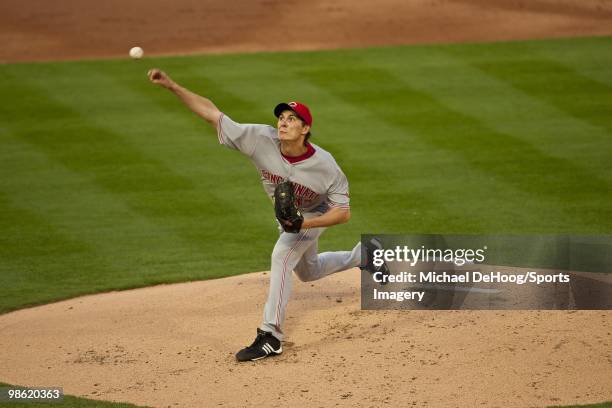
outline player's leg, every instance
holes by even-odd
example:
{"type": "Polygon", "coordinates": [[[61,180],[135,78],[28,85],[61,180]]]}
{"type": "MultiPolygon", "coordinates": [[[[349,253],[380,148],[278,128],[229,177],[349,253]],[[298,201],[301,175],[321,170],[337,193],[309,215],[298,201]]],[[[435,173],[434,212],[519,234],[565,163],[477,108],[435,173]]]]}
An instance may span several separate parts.
{"type": "Polygon", "coordinates": [[[296,234],[283,232],[276,243],[272,255],[269,291],[263,314],[263,322],[257,330],[257,336],[254,342],[237,353],[236,357],[238,361],[251,361],[282,353],[281,341],[283,337],[282,326],[285,316],[285,312],[292,288],[293,270],[303,255],[317,240],[323,229],[315,228],[301,231],[296,234]]]}
{"type": "Polygon", "coordinates": [[[264,310],[263,324],[259,327],[265,331],[272,333],[276,338],[282,340],[283,335],[282,330],[282,326],[285,316],[286,305],[289,299],[292,287],[293,271],[304,254],[312,245],[316,244],[317,240],[324,230],[323,228],[314,228],[305,230],[295,234],[283,232],[276,243],[272,253],[269,294],[264,310]]]}
{"type": "Polygon", "coordinates": [[[307,250],[300,261],[295,267],[295,271],[301,281],[312,281],[317,280],[334,273],[346,270],[351,268],[360,266],[361,260],[361,245],[360,241],[351,251],[339,251],[325,252],[318,254],[318,242],[314,242],[307,250]]]}

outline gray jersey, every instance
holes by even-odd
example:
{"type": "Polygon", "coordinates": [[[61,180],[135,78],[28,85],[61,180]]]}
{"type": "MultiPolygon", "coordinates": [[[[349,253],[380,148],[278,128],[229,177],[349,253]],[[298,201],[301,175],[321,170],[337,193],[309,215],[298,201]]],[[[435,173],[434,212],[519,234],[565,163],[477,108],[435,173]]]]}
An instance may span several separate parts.
{"type": "Polygon", "coordinates": [[[264,189],[270,198],[273,198],[276,185],[287,178],[294,183],[298,208],[305,212],[315,212],[324,213],[331,207],[349,208],[349,198],[348,181],[331,154],[318,146],[312,144],[308,154],[297,160],[284,157],[280,151],[280,142],[277,131],[274,127],[260,124],[240,124],[235,122],[226,115],[222,115],[217,126],[219,142],[232,149],[238,150],[250,158],[259,172],[264,189]]]}

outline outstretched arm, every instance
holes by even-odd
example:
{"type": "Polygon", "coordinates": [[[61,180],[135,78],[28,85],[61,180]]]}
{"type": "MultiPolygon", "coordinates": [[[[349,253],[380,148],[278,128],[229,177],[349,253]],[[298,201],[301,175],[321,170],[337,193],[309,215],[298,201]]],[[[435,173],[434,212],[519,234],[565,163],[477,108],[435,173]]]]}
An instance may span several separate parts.
{"type": "Polygon", "coordinates": [[[156,68],[153,68],[148,71],[149,80],[153,83],[161,86],[171,91],[191,110],[212,125],[216,127],[222,114],[220,110],[215,106],[213,102],[206,98],[196,94],[174,82],[166,73],[156,68]]]}

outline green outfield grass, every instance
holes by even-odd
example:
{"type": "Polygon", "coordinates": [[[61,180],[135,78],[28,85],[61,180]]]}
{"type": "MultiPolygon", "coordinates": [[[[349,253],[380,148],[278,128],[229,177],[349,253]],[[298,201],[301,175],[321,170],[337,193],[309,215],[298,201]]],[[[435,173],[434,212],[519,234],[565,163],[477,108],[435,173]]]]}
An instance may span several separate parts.
{"type": "Polygon", "coordinates": [[[183,107],[173,95],[147,82],[145,72],[157,65],[194,91],[208,96],[236,121],[274,124],[272,109],[277,102],[296,99],[311,105],[314,117],[313,141],[332,152],[350,179],[353,220],[328,231],[321,242],[322,249],[349,248],[365,233],[612,233],[612,38],[599,38],[488,44],[401,47],[318,52],[258,54],[0,65],[0,308],[0,313],[82,294],[163,283],[214,278],[268,268],[271,249],[277,235],[272,208],[259,183],[255,169],[245,157],[218,145],[215,131],[183,107]]]}
{"type": "Polygon", "coordinates": [[[609,402],[605,402],[597,404],[580,405],[564,406],[558,406],[548,407],[551,408],[611,408],[612,406],[612,401],[607,401],[609,402]]]}

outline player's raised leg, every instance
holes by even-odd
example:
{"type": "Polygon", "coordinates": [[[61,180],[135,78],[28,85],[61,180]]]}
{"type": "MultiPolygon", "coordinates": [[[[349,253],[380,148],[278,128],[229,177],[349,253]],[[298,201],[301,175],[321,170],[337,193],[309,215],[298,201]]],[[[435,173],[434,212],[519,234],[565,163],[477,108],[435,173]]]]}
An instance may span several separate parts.
{"type": "Polygon", "coordinates": [[[302,281],[312,281],[317,280],[334,273],[346,270],[351,268],[360,266],[361,260],[361,244],[359,241],[356,246],[350,251],[335,251],[318,253],[318,244],[316,243],[310,246],[304,254],[302,258],[295,268],[295,272],[302,281]]]}

